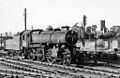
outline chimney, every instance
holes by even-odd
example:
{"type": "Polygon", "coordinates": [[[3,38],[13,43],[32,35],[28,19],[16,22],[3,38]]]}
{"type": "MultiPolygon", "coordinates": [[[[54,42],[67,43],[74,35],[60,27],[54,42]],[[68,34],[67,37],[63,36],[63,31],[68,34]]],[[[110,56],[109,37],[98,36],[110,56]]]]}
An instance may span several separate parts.
{"type": "Polygon", "coordinates": [[[32,31],[34,29],[32,25],[31,28],[32,31]]]}
{"type": "Polygon", "coordinates": [[[105,20],[101,20],[101,31],[106,32],[105,20]]]}
{"type": "Polygon", "coordinates": [[[25,7],[24,11],[25,15],[24,13],[24,18],[25,26],[25,30],[27,30],[27,9],[25,7]]]}

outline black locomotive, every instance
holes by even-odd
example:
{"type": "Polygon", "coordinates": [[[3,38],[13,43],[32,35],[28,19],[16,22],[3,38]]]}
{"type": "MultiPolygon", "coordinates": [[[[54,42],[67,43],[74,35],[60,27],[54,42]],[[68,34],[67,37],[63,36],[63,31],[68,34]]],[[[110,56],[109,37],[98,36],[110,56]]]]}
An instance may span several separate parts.
{"type": "MultiPolygon", "coordinates": [[[[28,59],[34,60],[38,60],[43,62],[43,61],[51,63],[56,63],[65,65],[74,64],[85,64],[87,61],[87,63],[92,60],[95,63],[97,63],[97,61],[103,61],[110,62],[112,59],[112,61],[116,61],[118,57],[117,56],[116,52],[112,54],[105,53],[104,51],[100,52],[95,52],[80,50],[80,47],[82,46],[77,46],[76,42],[77,43],[79,43],[78,41],[78,37],[78,33],[73,30],[69,30],[69,28],[67,27],[65,27],[65,30],[57,29],[53,29],[47,30],[45,31],[40,29],[34,30],[28,30],[24,31],[19,34],[15,36],[11,39],[5,40],[5,45],[4,49],[8,51],[7,55],[13,57],[28,59]]],[[[83,36],[83,34],[82,34],[79,35],[80,36],[83,36]]],[[[81,41],[82,41],[82,37],[81,37],[81,41]]],[[[87,42],[83,43],[86,44],[87,42]]],[[[90,48],[92,48],[91,46],[90,48]]]]}
{"type": "Polygon", "coordinates": [[[67,30],[69,29],[63,30],[58,29],[54,30],[50,30],[46,31],[41,30],[37,29],[39,30],[29,30],[21,32],[20,35],[13,37],[13,39],[6,40],[5,47],[6,50],[9,50],[9,53],[8,54],[12,56],[20,56],[26,59],[38,60],[42,61],[46,61],[50,63],[56,62],[54,63],[68,64],[73,63],[75,59],[74,60],[75,51],[75,47],[76,49],[75,44],[77,43],[78,37],[77,33],[72,30],[67,30]]]}

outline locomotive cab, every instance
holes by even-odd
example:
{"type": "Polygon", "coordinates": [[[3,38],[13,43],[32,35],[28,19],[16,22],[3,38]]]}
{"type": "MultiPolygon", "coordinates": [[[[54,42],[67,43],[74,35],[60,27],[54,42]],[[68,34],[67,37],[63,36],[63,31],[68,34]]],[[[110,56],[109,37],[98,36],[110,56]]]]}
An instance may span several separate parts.
{"type": "Polygon", "coordinates": [[[21,49],[24,48],[29,48],[30,37],[31,35],[30,34],[30,30],[26,30],[28,31],[23,31],[20,35],[21,48],[21,49]]]}

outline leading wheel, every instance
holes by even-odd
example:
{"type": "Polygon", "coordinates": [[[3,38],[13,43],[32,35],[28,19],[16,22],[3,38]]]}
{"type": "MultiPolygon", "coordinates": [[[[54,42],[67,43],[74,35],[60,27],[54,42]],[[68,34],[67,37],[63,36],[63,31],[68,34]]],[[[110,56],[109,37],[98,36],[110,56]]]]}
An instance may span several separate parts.
{"type": "Polygon", "coordinates": [[[71,59],[70,54],[66,54],[65,56],[64,54],[63,61],[63,65],[67,65],[65,66],[70,65],[71,61],[71,59]]]}

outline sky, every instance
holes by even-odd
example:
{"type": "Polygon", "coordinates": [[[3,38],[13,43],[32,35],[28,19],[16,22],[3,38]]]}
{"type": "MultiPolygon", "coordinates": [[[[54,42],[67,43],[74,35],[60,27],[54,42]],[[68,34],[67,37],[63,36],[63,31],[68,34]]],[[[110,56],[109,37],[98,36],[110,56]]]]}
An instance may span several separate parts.
{"type": "Polygon", "coordinates": [[[114,25],[120,25],[120,21],[119,23],[120,17],[120,0],[0,0],[0,33],[7,32],[20,32],[24,30],[24,8],[27,8],[27,29],[30,30],[32,25],[34,29],[45,29],[50,25],[54,27],[55,28],[63,26],[68,25],[72,27],[75,23],[80,22],[78,23],[82,22],[83,15],[86,15],[87,17],[87,26],[96,25],[100,28],[100,20],[105,20],[106,24],[106,27],[109,28],[114,25]]]}

